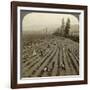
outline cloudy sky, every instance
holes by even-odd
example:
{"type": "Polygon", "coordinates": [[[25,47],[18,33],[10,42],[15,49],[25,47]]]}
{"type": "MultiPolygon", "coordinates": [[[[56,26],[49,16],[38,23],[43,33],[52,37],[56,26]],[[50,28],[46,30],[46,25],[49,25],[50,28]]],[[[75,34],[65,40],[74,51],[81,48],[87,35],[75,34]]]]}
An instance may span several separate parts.
{"type": "Polygon", "coordinates": [[[70,18],[70,21],[71,25],[74,25],[79,23],[77,18],[74,16],[70,14],[59,14],[45,13],[38,13],[32,12],[34,13],[30,13],[24,16],[22,24],[22,30],[25,32],[36,33],[34,32],[38,33],[36,32],[40,32],[44,33],[45,29],[47,28],[48,33],[49,32],[53,32],[56,28],[60,27],[60,26],[62,22],[63,17],[64,19],[65,23],[67,19],[70,18]]]}

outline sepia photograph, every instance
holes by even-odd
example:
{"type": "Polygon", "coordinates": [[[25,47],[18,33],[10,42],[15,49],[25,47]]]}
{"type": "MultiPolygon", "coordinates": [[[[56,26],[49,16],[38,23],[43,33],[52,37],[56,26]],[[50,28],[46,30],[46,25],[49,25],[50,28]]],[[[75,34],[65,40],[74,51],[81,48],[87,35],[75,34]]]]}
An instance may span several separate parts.
{"type": "Polygon", "coordinates": [[[58,76],[75,75],[79,75],[79,13],[68,13],[64,12],[60,13],[53,13],[39,12],[35,12],[27,11],[27,13],[26,15],[26,11],[21,11],[22,20],[22,24],[21,43],[21,78],[24,77],[41,77],[58,76]]]}
{"type": "Polygon", "coordinates": [[[87,82],[87,6],[74,5],[56,4],[35,3],[27,2],[12,2],[11,5],[11,35],[12,39],[11,42],[11,57],[12,61],[11,68],[11,87],[14,88],[22,88],[33,87],[52,86],[71,85],[82,84],[86,84],[87,82]]]}

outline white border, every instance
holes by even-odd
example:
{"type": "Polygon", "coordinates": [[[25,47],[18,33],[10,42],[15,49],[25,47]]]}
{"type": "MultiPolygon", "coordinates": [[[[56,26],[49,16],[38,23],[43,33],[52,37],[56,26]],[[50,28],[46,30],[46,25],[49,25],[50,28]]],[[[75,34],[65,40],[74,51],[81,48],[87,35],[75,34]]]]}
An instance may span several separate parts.
{"type": "Polygon", "coordinates": [[[50,82],[58,82],[67,81],[71,81],[84,80],[84,47],[83,49],[84,45],[84,40],[83,42],[84,38],[84,11],[80,10],[76,10],[70,9],[66,10],[68,9],[58,9],[46,8],[42,8],[28,7],[18,7],[17,10],[17,27],[18,25],[17,30],[17,43],[18,41],[17,46],[17,83],[20,84],[31,83],[35,83],[50,82]],[[59,76],[49,77],[45,77],[35,78],[37,77],[33,78],[26,78],[20,79],[20,10],[33,10],[37,11],[35,10],[40,11],[47,11],[62,12],[76,12],[81,13],[79,18],[80,20],[79,19],[80,23],[79,21],[80,27],[79,26],[80,33],[80,75],[68,76],[59,76]]]}

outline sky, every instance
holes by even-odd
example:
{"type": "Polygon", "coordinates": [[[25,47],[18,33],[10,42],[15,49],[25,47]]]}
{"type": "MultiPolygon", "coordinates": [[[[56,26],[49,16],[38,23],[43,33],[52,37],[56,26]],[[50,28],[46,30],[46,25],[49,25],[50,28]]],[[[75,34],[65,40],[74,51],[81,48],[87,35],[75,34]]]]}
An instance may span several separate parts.
{"type": "Polygon", "coordinates": [[[67,19],[70,18],[70,24],[73,25],[79,24],[79,22],[77,18],[73,15],[69,14],[58,14],[46,13],[42,13],[32,12],[34,13],[30,13],[24,16],[22,23],[22,30],[25,32],[35,33],[42,32],[40,33],[45,33],[45,29],[47,29],[48,32],[51,33],[57,28],[61,26],[62,21],[63,17],[66,24],[67,19]]]}

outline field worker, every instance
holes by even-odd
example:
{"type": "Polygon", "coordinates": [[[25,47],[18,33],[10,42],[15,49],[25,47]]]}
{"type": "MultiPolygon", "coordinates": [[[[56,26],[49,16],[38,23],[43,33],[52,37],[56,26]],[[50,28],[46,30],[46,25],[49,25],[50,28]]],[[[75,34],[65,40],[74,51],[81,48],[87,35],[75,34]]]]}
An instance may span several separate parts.
{"type": "Polygon", "coordinates": [[[34,56],[36,56],[36,52],[34,48],[33,55],[34,56]]]}
{"type": "Polygon", "coordinates": [[[45,67],[44,70],[44,72],[48,71],[48,67],[45,67]]]}
{"type": "Polygon", "coordinates": [[[44,51],[40,50],[40,55],[43,56],[43,52],[44,51]]]}

